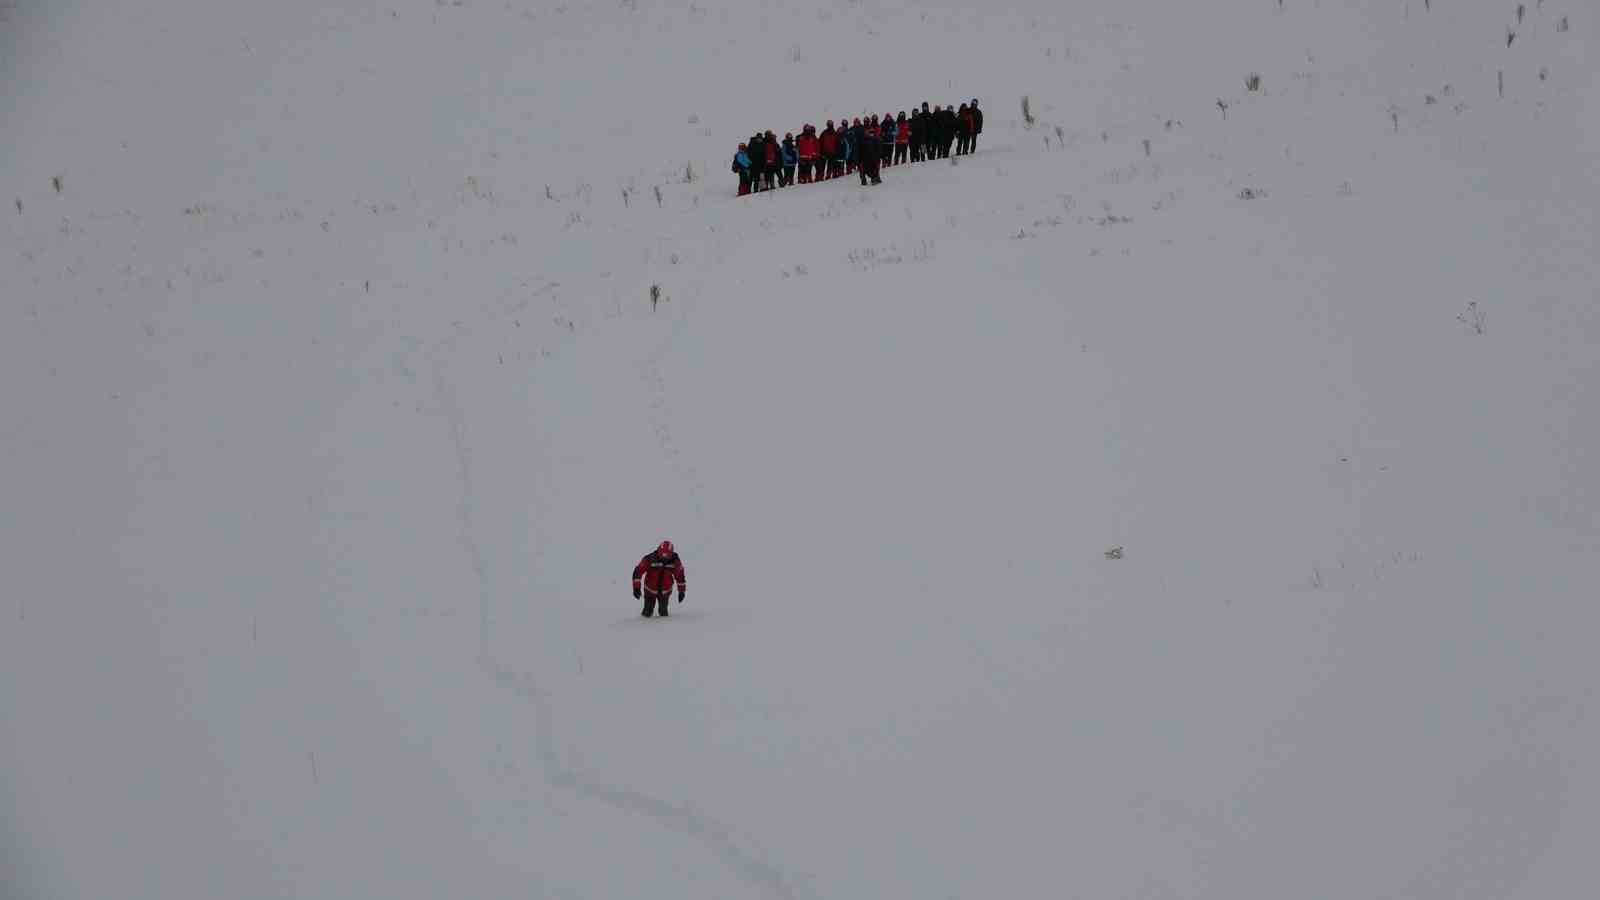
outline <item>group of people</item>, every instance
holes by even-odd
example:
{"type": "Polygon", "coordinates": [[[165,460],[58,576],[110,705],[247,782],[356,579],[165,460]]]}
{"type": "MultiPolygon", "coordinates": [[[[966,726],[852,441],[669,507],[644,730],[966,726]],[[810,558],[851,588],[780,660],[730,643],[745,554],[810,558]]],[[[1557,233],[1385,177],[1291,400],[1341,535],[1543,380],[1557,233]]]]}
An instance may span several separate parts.
{"type": "Polygon", "coordinates": [[[976,99],[957,108],[922,105],[919,110],[852,119],[828,120],[820,134],[812,124],[806,124],[798,137],[789,132],[780,141],[773,131],[759,132],[738,146],[731,171],[739,176],[739,196],[796,184],[822,181],[857,172],[861,185],[880,184],[882,167],[951,157],[953,144],[955,156],[973,153],[983,126],[983,116],[976,99]]]}

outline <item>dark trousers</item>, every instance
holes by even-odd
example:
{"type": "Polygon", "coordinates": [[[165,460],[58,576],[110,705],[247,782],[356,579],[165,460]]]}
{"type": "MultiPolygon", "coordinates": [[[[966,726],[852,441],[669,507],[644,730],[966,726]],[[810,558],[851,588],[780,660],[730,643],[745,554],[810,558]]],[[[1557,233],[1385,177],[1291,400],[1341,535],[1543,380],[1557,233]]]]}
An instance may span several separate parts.
{"type": "Polygon", "coordinates": [[[865,186],[869,183],[876,184],[881,183],[879,171],[880,161],[875,154],[869,153],[863,160],[859,171],[861,184],[865,186]]]}
{"type": "Polygon", "coordinates": [[[975,152],[977,139],[978,135],[975,133],[969,138],[968,147],[968,153],[975,152]]]}
{"type": "Polygon", "coordinates": [[[651,617],[654,610],[658,610],[660,616],[667,617],[669,613],[670,589],[658,594],[646,588],[643,592],[644,607],[641,614],[645,617],[651,617]]]}
{"type": "Polygon", "coordinates": [[[909,144],[897,144],[895,147],[895,164],[905,164],[908,160],[909,148],[909,144]]]}
{"type": "Polygon", "coordinates": [[[796,165],[785,165],[783,169],[783,175],[780,183],[784,186],[792,186],[795,182],[795,177],[796,165]]]}

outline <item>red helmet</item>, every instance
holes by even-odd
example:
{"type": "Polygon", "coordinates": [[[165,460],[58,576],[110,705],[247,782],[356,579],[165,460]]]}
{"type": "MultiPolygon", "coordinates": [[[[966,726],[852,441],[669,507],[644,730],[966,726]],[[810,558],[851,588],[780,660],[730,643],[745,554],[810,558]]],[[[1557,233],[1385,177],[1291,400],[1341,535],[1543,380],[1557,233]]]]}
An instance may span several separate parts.
{"type": "Polygon", "coordinates": [[[672,554],[674,551],[674,547],[671,541],[665,540],[660,543],[657,553],[664,556],[672,554]]]}

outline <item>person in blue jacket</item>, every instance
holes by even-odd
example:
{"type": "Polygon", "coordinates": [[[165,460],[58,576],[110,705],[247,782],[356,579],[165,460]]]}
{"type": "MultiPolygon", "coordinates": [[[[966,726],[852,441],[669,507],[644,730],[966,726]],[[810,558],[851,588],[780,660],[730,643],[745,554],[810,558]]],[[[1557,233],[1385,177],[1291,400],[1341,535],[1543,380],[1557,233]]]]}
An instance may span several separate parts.
{"type": "Polygon", "coordinates": [[[798,152],[794,142],[794,137],[792,133],[787,133],[781,145],[781,153],[782,173],[780,179],[780,186],[792,186],[795,182],[795,174],[798,161],[798,152]]]}
{"type": "Polygon", "coordinates": [[[732,171],[739,176],[738,196],[748,195],[751,191],[751,171],[752,161],[748,153],[747,143],[740,143],[732,164],[732,171]]]}

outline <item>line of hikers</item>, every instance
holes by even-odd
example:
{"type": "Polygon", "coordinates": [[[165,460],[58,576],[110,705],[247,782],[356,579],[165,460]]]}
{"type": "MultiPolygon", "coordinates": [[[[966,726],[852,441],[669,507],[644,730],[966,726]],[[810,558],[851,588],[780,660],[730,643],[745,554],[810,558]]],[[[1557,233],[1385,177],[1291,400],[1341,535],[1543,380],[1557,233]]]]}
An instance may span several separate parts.
{"type": "Polygon", "coordinates": [[[957,108],[922,105],[921,109],[863,119],[828,121],[820,135],[810,123],[804,126],[798,139],[790,132],[780,142],[772,131],[758,133],[739,145],[731,170],[739,176],[738,196],[792,185],[797,182],[804,184],[858,172],[861,185],[881,184],[880,167],[945,158],[954,155],[972,154],[983,127],[983,117],[976,99],[957,108]]]}

